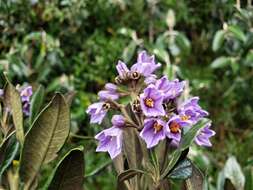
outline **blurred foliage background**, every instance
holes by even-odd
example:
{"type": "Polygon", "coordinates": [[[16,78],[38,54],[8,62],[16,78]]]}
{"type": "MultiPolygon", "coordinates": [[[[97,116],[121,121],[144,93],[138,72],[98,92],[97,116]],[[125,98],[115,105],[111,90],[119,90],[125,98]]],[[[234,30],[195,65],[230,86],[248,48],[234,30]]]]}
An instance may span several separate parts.
{"type": "MultiPolygon", "coordinates": [[[[43,84],[49,94],[56,90],[65,92],[71,90],[75,90],[77,94],[72,107],[72,137],[69,141],[68,146],[73,147],[83,143],[86,150],[86,180],[85,185],[87,189],[112,189],[116,182],[114,173],[107,154],[95,153],[95,141],[81,138],[85,136],[91,137],[102,128],[95,125],[90,126],[88,116],[84,113],[88,105],[97,100],[96,94],[107,81],[113,81],[115,77],[115,65],[118,59],[122,59],[129,64],[133,63],[139,50],[146,49],[150,53],[156,55],[158,61],[162,63],[163,73],[171,78],[176,77],[189,82],[188,94],[200,96],[202,106],[210,112],[210,117],[213,121],[213,127],[217,134],[213,139],[214,146],[210,148],[193,148],[190,155],[204,172],[206,176],[206,189],[240,189],[240,184],[245,183],[245,190],[253,190],[253,88],[253,10],[251,1],[219,0],[208,1],[200,0],[185,1],[180,0],[38,0],[0,0],[0,72],[7,71],[14,84],[31,83],[35,89],[38,84],[43,84]]],[[[51,168],[44,168],[43,175],[47,176],[51,168]]]]}

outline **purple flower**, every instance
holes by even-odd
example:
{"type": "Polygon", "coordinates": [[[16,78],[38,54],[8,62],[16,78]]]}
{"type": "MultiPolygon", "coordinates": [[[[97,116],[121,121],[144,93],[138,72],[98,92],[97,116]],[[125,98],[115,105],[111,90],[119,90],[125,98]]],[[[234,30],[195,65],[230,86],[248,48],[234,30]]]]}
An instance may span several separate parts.
{"type": "Polygon", "coordinates": [[[210,142],[209,138],[215,135],[216,134],[215,131],[214,131],[210,129],[211,125],[211,121],[210,123],[206,124],[206,126],[199,131],[197,137],[196,135],[194,142],[195,140],[195,143],[201,146],[205,146],[208,147],[212,146],[211,142],[210,142]]]}
{"type": "Polygon", "coordinates": [[[168,127],[166,129],[166,135],[168,138],[176,141],[179,142],[181,138],[181,131],[182,127],[189,126],[190,123],[186,121],[184,121],[177,115],[173,115],[175,116],[172,116],[169,120],[167,124],[168,127]]]}
{"type": "Polygon", "coordinates": [[[112,118],[112,122],[113,126],[119,127],[123,127],[125,124],[125,118],[121,115],[114,115],[112,118]]]}
{"type": "Polygon", "coordinates": [[[122,137],[123,139],[122,129],[115,126],[111,127],[102,131],[95,136],[95,139],[99,140],[99,144],[96,150],[98,152],[108,152],[111,158],[112,159],[113,159],[118,155],[121,153],[122,147],[122,137]]]}
{"type": "Polygon", "coordinates": [[[161,93],[154,87],[156,86],[151,85],[144,89],[144,93],[140,95],[140,101],[142,110],[145,115],[148,116],[152,117],[165,115],[165,111],[162,104],[163,102],[163,97],[161,93]]]}
{"type": "Polygon", "coordinates": [[[121,78],[125,78],[128,72],[130,72],[128,68],[124,62],[120,61],[118,61],[118,64],[116,66],[117,71],[119,75],[121,78]]]}
{"type": "Polygon", "coordinates": [[[32,88],[32,86],[28,86],[20,88],[18,90],[20,93],[21,100],[23,105],[23,111],[26,116],[29,116],[30,114],[30,99],[33,93],[32,88]]]}
{"type": "Polygon", "coordinates": [[[141,74],[146,77],[150,76],[155,70],[161,66],[162,65],[158,63],[158,64],[155,63],[155,59],[154,55],[150,56],[145,52],[147,51],[143,51],[138,54],[137,63],[136,62],[133,66],[132,64],[131,71],[133,72],[137,72],[141,74]]]}
{"type": "Polygon", "coordinates": [[[150,85],[151,84],[155,84],[157,80],[156,81],[157,76],[153,74],[149,75],[151,76],[146,77],[144,81],[146,83],[144,84],[150,85]]]}
{"type": "Polygon", "coordinates": [[[27,116],[31,115],[30,114],[30,103],[29,102],[25,102],[23,105],[23,113],[27,116]]]}
{"type": "Polygon", "coordinates": [[[150,119],[145,119],[144,123],[144,127],[142,131],[140,133],[140,137],[146,142],[147,146],[147,148],[151,148],[157,145],[159,142],[160,141],[166,138],[166,131],[165,126],[166,128],[166,124],[163,120],[154,118],[148,118],[150,119]]]}
{"type": "Polygon", "coordinates": [[[96,102],[98,103],[94,103],[89,106],[86,112],[87,113],[91,116],[90,123],[96,123],[101,124],[101,123],[107,112],[110,107],[110,104],[109,103],[101,102],[96,102]]]}
{"type": "Polygon", "coordinates": [[[22,102],[29,102],[30,101],[30,97],[31,97],[33,93],[32,90],[32,86],[28,86],[23,88],[22,88],[18,91],[20,91],[20,94],[22,102]]]}
{"type": "Polygon", "coordinates": [[[98,95],[100,99],[100,100],[104,101],[109,99],[113,100],[117,100],[119,98],[119,94],[117,92],[117,86],[115,84],[111,83],[107,83],[105,86],[105,90],[100,91],[98,94],[98,95]]]}
{"type": "Polygon", "coordinates": [[[187,121],[189,121],[193,123],[191,124],[195,124],[202,118],[208,116],[208,112],[204,110],[198,105],[199,97],[194,97],[187,100],[180,105],[179,104],[178,112],[182,120],[187,121]]]}
{"type": "Polygon", "coordinates": [[[161,91],[163,95],[165,100],[175,99],[177,97],[183,92],[185,84],[185,81],[179,82],[178,78],[172,81],[169,81],[165,75],[164,77],[163,77],[156,81],[156,87],[161,91]]]}

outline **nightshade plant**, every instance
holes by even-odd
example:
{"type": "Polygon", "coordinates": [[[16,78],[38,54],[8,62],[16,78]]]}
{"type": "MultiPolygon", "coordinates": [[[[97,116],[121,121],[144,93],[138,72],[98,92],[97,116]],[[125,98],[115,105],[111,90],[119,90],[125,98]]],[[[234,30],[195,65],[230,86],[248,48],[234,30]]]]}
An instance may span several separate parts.
{"type": "Polygon", "coordinates": [[[93,104],[88,107],[87,112],[91,118],[90,122],[101,124],[108,112],[114,113],[111,120],[112,127],[101,131],[95,137],[99,142],[96,152],[108,152],[113,161],[118,174],[118,189],[167,189],[171,187],[171,181],[178,179],[185,180],[185,184],[186,188],[195,190],[202,189],[203,183],[202,174],[187,157],[190,145],[194,142],[198,145],[203,146],[212,146],[209,138],[216,134],[210,129],[211,121],[207,119],[208,113],[198,105],[199,97],[194,97],[184,100],[181,96],[184,90],[185,85],[185,81],[174,80],[170,80],[165,76],[159,78],[154,73],[161,65],[155,61],[155,56],[149,56],[144,50],[138,54],[137,62],[129,68],[124,62],[118,61],[116,67],[118,74],[114,83],[107,83],[104,89],[98,93],[99,98],[99,102],[93,104]]]}

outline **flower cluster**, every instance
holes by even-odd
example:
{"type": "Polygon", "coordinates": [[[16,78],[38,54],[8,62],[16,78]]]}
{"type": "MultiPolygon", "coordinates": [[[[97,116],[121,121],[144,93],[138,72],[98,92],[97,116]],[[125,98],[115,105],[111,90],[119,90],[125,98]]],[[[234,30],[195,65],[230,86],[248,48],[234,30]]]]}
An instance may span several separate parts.
{"type": "MultiPolygon", "coordinates": [[[[151,148],[157,145],[160,141],[165,139],[174,144],[178,144],[181,138],[183,129],[190,128],[203,118],[208,116],[208,112],[202,109],[198,104],[199,98],[195,97],[182,101],[180,97],[185,87],[185,81],[174,80],[170,80],[165,76],[158,78],[154,73],[161,65],[156,63],[154,56],[149,56],[144,50],[138,54],[137,62],[129,69],[124,62],[118,61],[116,67],[118,74],[115,80],[115,84],[111,83],[107,83],[104,89],[98,93],[99,97],[99,102],[93,104],[88,107],[87,112],[91,118],[90,122],[101,124],[108,111],[112,110],[121,113],[112,117],[112,127],[104,130],[94,137],[100,142],[97,151],[108,152],[113,160],[121,152],[123,137],[123,130],[129,127],[135,127],[139,132],[140,137],[146,142],[147,148],[151,148]],[[121,103],[120,99],[127,96],[131,98],[128,105],[131,105],[131,113],[125,108],[128,106],[121,103]],[[133,114],[135,117],[131,118],[133,114]]],[[[211,146],[209,139],[216,133],[210,129],[211,123],[208,123],[204,128],[199,131],[195,139],[195,143],[202,146],[211,146]]]]}

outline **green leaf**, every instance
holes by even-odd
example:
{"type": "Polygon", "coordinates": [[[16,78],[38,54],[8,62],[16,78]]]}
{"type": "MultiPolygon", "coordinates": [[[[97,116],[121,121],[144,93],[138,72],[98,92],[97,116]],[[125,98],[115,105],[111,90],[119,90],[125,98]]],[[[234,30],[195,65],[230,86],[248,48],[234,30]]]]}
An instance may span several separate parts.
{"type": "Polygon", "coordinates": [[[123,144],[124,150],[127,160],[129,168],[136,168],[140,167],[142,162],[143,156],[143,154],[141,146],[136,129],[132,128],[127,128],[127,129],[123,131],[123,144]]]}
{"type": "Polygon", "coordinates": [[[253,67],[253,51],[252,51],[248,52],[248,53],[244,61],[244,64],[247,66],[253,67]]]}
{"type": "Polygon", "coordinates": [[[192,165],[190,161],[188,160],[190,159],[185,159],[181,161],[180,161],[168,176],[169,178],[174,179],[180,179],[184,180],[189,178],[192,174],[192,165]]]}
{"type": "Polygon", "coordinates": [[[5,141],[0,150],[0,179],[1,179],[3,174],[8,167],[9,167],[17,153],[19,147],[19,143],[15,140],[17,139],[12,137],[5,141]]]}
{"type": "Polygon", "coordinates": [[[224,168],[224,176],[227,180],[228,178],[237,190],[242,190],[244,189],[245,181],[245,177],[239,164],[234,156],[231,156],[227,161],[224,168]]]}
{"type": "Polygon", "coordinates": [[[12,114],[13,121],[16,131],[16,136],[19,142],[20,142],[22,146],[24,142],[24,138],[23,119],[23,115],[21,98],[19,93],[13,85],[9,82],[7,78],[6,78],[8,83],[6,87],[4,97],[5,95],[5,100],[7,101],[7,105],[10,109],[12,114]]]}
{"type": "Polygon", "coordinates": [[[245,175],[246,181],[245,179],[246,183],[245,186],[245,190],[251,190],[251,189],[253,186],[253,171],[251,167],[249,167],[245,169],[245,175]]]}
{"type": "Polygon", "coordinates": [[[83,188],[84,174],[83,176],[84,170],[84,159],[83,150],[79,148],[75,148],[68,152],[59,163],[54,171],[52,176],[49,180],[49,182],[45,189],[50,190],[70,190],[68,189],[82,190],[83,188]]]}
{"type": "Polygon", "coordinates": [[[62,95],[56,94],[51,101],[46,107],[39,115],[33,124],[26,137],[23,150],[21,157],[21,161],[20,174],[21,179],[25,184],[25,189],[29,189],[30,186],[36,178],[41,167],[45,163],[47,163],[56,157],[57,152],[61,149],[69,133],[70,117],[69,108],[62,95]]]}
{"type": "Polygon", "coordinates": [[[246,37],[242,30],[240,29],[241,28],[235,25],[230,25],[232,26],[228,26],[228,31],[232,33],[234,37],[235,37],[243,42],[247,41],[246,40],[246,37]]]}
{"type": "Polygon", "coordinates": [[[185,53],[189,53],[191,46],[190,42],[187,37],[183,34],[181,33],[177,33],[175,40],[177,45],[180,47],[181,51],[181,52],[185,53]]]}
{"type": "Polygon", "coordinates": [[[31,112],[30,119],[30,124],[32,124],[36,117],[39,113],[41,110],[42,105],[43,105],[45,93],[45,89],[44,87],[40,85],[35,92],[32,97],[31,102],[31,106],[30,111],[31,109],[30,114],[31,112]]]}
{"type": "Polygon", "coordinates": [[[214,51],[216,51],[220,49],[224,41],[225,36],[226,32],[224,30],[220,30],[216,32],[214,38],[212,45],[213,52],[214,51]]]}
{"type": "Polygon", "coordinates": [[[197,124],[192,127],[182,136],[178,149],[177,149],[172,153],[171,160],[170,160],[168,165],[161,176],[161,178],[165,178],[168,175],[178,162],[179,159],[180,161],[180,157],[183,158],[187,156],[188,151],[187,151],[190,146],[191,145],[199,130],[206,126],[207,123],[211,121],[208,119],[201,119],[197,124]]]}
{"type": "Polygon", "coordinates": [[[201,120],[195,125],[189,129],[186,133],[187,134],[184,134],[180,142],[179,149],[182,151],[186,149],[191,145],[199,130],[206,126],[210,121],[209,119],[203,119],[201,120]]]}
{"type": "MultiPolygon", "coordinates": [[[[124,150],[129,168],[139,168],[142,166],[143,154],[143,153],[140,142],[138,138],[138,134],[136,129],[134,128],[129,128],[125,130],[123,130],[123,144],[124,150]]],[[[134,186],[138,186],[138,181],[137,177],[134,177],[134,179],[132,179],[134,186]]]]}
{"type": "Polygon", "coordinates": [[[190,178],[186,180],[186,186],[187,190],[203,190],[204,184],[204,177],[202,173],[199,168],[197,168],[192,162],[192,174],[190,178]]]}
{"type": "Polygon", "coordinates": [[[212,69],[222,68],[228,65],[230,65],[231,61],[231,58],[222,56],[217,58],[210,64],[212,65],[210,65],[212,69]]]}

